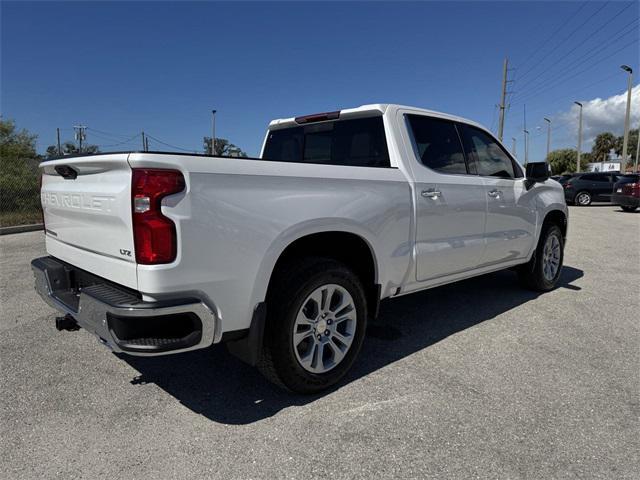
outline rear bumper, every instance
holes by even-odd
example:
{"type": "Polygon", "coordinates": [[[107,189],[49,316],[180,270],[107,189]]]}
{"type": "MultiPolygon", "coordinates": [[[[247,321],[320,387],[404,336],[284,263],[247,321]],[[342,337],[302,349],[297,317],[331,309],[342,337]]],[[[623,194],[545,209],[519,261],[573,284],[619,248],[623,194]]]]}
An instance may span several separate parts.
{"type": "Polygon", "coordinates": [[[66,315],[71,315],[81,327],[97,336],[103,343],[114,351],[140,356],[152,356],[183,352],[207,347],[213,343],[219,330],[219,323],[213,311],[199,298],[190,297],[151,302],[143,301],[138,293],[105,280],[52,257],[41,257],[30,262],[35,276],[35,289],[46,303],[66,315]]]}
{"type": "Polygon", "coordinates": [[[612,203],[618,205],[632,207],[640,207],[640,198],[634,197],[627,195],[613,194],[612,199],[612,203]]]}

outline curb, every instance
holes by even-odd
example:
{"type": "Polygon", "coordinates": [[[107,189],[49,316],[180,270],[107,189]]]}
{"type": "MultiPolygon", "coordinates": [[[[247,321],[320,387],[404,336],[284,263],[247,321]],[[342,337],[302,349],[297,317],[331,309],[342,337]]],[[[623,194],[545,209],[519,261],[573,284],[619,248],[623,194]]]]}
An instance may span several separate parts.
{"type": "Polygon", "coordinates": [[[14,234],[19,233],[36,231],[45,229],[43,224],[32,224],[30,225],[24,225],[4,227],[0,227],[0,236],[3,235],[14,234]]]}

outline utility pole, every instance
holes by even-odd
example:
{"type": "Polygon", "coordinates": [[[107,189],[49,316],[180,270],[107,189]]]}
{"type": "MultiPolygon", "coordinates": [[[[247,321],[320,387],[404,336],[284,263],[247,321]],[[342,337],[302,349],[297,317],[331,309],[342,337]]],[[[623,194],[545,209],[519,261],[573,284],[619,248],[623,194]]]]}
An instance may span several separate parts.
{"type": "Polygon", "coordinates": [[[143,130],[141,134],[142,138],[142,145],[143,151],[147,152],[147,145],[144,131],[143,130]]]}
{"type": "Polygon", "coordinates": [[[638,173],[638,163],[640,151],[640,126],[639,129],[639,134],[637,138],[637,144],[635,162],[634,169],[634,173],[638,173]]]}
{"type": "Polygon", "coordinates": [[[77,125],[73,127],[76,132],[75,135],[75,139],[78,141],[79,145],[79,153],[82,153],[82,144],[85,139],[86,139],[86,135],[85,131],[87,127],[83,125],[77,125]]]}
{"type": "MultiPolygon", "coordinates": [[[[628,141],[629,137],[630,115],[631,100],[632,84],[632,68],[627,65],[623,65],[620,67],[628,73],[628,84],[627,99],[625,119],[624,130],[624,135],[622,157],[621,173],[624,173],[626,169],[627,155],[628,141]]],[[[636,161],[636,170],[637,168],[637,159],[636,161]]]]}
{"type": "Polygon", "coordinates": [[[498,135],[498,139],[502,142],[503,138],[506,104],[507,84],[511,82],[507,79],[508,71],[508,58],[505,57],[503,67],[503,76],[501,94],[501,98],[499,106],[499,118],[498,135]]]}
{"type": "Polygon", "coordinates": [[[576,173],[580,173],[581,169],[581,157],[582,135],[582,115],[583,107],[582,103],[575,101],[574,103],[579,106],[579,126],[578,135],[577,154],[577,158],[576,173]]]}
{"type": "Polygon", "coordinates": [[[144,148],[145,152],[148,152],[149,150],[149,146],[148,137],[145,138],[145,143],[144,148]]]}
{"type": "Polygon", "coordinates": [[[215,117],[217,110],[212,110],[212,131],[211,152],[212,156],[215,156],[215,145],[216,141],[215,124],[215,117]]]}
{"type": "Polygon", "coordinates": [[[62,157],[62,153],[60,139],[60,129],[58,128],[56,128],[57,134],[57,147],[58,155],[62,157]]]}
{"type": "Polygon", "coordinates": [[[512,153],[514,157],[517,157],[517,152],[516,148],[517,144],[517,140],[516,137],[512,137],[512,153]]]}
{"type": "Polygon", "coordinates": [[[544,117],[544,119],[547,123],[547,140],[546,157],[546,161],[548,161],[549,157],[550,149],[551,129],[551,121],[548,117],[544,117]]]}
{"type": "Polygon", "coordinates": [[[528,135],[529,133],[527,129],[526,116],[526,104],[524,104],[523,107],[523,126],[524,148],[524,155],[525,159],[524,164],[526,165],[528,161],[528,135]]]}

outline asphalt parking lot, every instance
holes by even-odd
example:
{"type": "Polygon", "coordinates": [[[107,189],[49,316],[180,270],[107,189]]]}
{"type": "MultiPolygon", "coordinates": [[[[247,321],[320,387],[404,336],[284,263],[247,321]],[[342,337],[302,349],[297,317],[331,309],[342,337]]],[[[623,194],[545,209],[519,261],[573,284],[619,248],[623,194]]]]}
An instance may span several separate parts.
{"type": "Polygon", "coordinates": [[[560,287],[542,296],[520,289],[512,272],[501,272],[382,303],[382,330],[368,339],[354,371],[342,385],[327,394],[309,397],[284,394],[220,347],[188,354],[150,359],[117,357],[85,332],[56,332],[51,311],[35,294],[28,261],[44,253],[42,232],[0,236],[1,254],[0,384],[1,392],[0,470],[7,479],[56,478],[366,478],[638,478],[640,443],[640,214],[629,214],[609,205],[584,208],[571,207],[569,239],[560,287]]]}

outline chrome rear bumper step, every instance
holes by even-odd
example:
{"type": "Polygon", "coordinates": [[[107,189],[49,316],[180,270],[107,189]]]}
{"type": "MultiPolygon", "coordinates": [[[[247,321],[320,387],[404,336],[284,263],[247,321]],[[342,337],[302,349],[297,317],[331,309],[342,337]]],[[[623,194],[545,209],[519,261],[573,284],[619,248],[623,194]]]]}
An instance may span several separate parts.
{"type": "Polygon", "coordinates": [[[212,310],[198,297],[190,297],[150,302],[142,300],[139,293],[113,283],[52,257],[40,257],[30,262],[35,276],[35,289],[48,304],[65,315],[73,317],[79,326],[95,335],[112,350],[139,356],[150,356],[188,351],[206,347],[213,343],[218,321],[212,310]]]}

